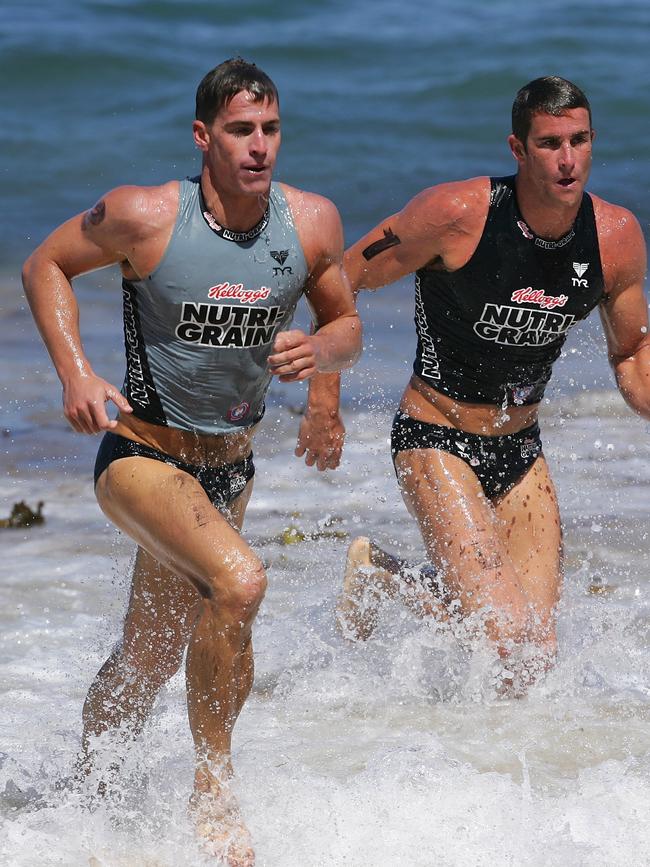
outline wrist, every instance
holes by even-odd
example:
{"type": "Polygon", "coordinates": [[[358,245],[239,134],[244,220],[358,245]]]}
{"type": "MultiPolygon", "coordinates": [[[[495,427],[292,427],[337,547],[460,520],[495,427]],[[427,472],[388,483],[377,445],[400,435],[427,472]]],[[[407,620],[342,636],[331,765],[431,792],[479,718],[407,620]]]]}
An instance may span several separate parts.
{"type": "Polygon", "coordinates": [[[57,369],[58,376],[64,388],[66,388],[82,380],[86,380],[95,375],[88,361],[79,359],[71,365],[67,365],[62,369],[57,369]]]}
{"type": "Polygon", "coordinates": [[[317,420],[322,421],[339,419],[340,414],[338,405],[322,406],[324,405],[313,406],[308,404],[305,411],[305,417],[310,420],[317,420]]]}

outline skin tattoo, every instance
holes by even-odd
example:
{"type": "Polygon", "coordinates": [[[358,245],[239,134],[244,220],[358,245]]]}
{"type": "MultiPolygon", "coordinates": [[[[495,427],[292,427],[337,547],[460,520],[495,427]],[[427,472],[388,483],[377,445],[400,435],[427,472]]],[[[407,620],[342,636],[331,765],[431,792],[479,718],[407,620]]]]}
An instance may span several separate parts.
{"type": "Polygon", "coordinates": [[[105,219],[106,207],[104,201],[100,200],[84,217],[85,224],[98,225],[105,219]]]}
{"type": "Polygon", "coordinates": [[[362,251],[363,257],[368,261],[380,253],[388,249],[401,243],[400,238],[391,231],[390,226],[388,229],[384,229],[384,237],[368,246],[362,251]]]}

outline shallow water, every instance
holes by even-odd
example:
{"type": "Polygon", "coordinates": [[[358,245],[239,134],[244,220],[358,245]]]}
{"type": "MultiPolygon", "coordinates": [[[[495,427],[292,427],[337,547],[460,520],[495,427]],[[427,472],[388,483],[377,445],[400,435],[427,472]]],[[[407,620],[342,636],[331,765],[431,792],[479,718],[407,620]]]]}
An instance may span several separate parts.
{"type": "MultiPolygon", "coordinates": [[[[491,658],[467,655],[447,628],[421,622],[392,603],[385,605],[376,635],[364,645],[350,646],[335,631],[334,608],[348,537],[366,531],[400,555],[422,560],[422,546],[399,498],[385,448],[389,417],[378,410],[349,417],[348,447],[340,471],[319,476],[290,457],[297,421],[286,408],[271,410],[258,442],[256,487],[244,533],[266,562],[271,583],[255,629],[256,682],[235,733],[237,788],[263,864],[313,865],[364,864],[643,864],[650,845],[645,813],[650,805],[648,608],[647,529],[641,510],[649,492],[648,447],[639,436],[638,423],[609,392],[557,409],[545,421],[547,457],[556,474],[566,530],[567,573],[560,615],[560,653],[557,668],[523,700],[497,701],[490,689],[491,658]],[[278,538],[291,525],[308,534],[335,533],[294,545],[283,545],[278,538]],[[608,441],[592,438],[597,414],[606,420],[608,441]]],[[[46,789],[54,777],[68,774],[79,742],[79,714],[86,688],[116,638],[126,598],[131,545],[107,525],[92,498],[88,480],[55,469],[39,477],[2,482],[2,498],[46,499],[44,527],[6,532],[0,579],[2,702],[0,788],[46,789]]],[[[199,864],[184,809],[191,780],[191,743],[186,721],[183,680],[179,674],[165,691],[140,746],[126,761],[135,775],[148,777],[148,788],[131,803],[87,815],[73,802],[58,799],[47,810],[14,812],[3,806],[4,854],[6,864],[86,864],[91,853],[108,864],[126,863],[199,864]]]]}
{"type": "MultiPolygon", "coordinates": [[[[87,0],[4,3],[0,71],[12,83],[0,112],[5,210],[0,243],[0,325],[3,335],[0,371],[0,518],[18,501],[44,502],[45,525],[0,533],[0,864],[15,867],[102,865],[202,865],[185,809],[192,779],[192,754],[181,673],[166,688],[139,745],[127,755],[122,801],[88,812],[75,797],[53,793],[53,781],[69,774],[79,745],[81,709],[88,685],[117,638],[127,596],[132,546],[105,521],[92,495],[91,470],[98,441],[71,433],[60,414],[60,387],[17,288],[19,261],[54,225],[118,183],[153,183],[196,170],[189,135],[193,88],[208,66],[238,52],[257,60],[281,85],[285,138],[278,176],[334,198],[351,241],[430,182],[512,168],[504,141],[515,88],[536,75],[558,72],[583,83],[593,101],[597,137],[592,190],[633,209],[647,229],[648,90],[643,88],[649,8],[639,0],[614,9],[608,2],[490,3],[366,3],[282,4],[87,0]]],[[[566,575],[559,616],[559,655],[557,667],[522,700],[495,700],[489,653],[468,654],[449,628],[418,620],[394,603],[385,604],[375,636],[365,644],[349,646],[335,630],[334,608],[349,539],[363,532],[407,560],[423,560],[423,546],[398,494],[388,450],[391,417],[411,367],[414,347],[412,284],[408,281],[360,300],[367,346],[359,366],[344,376],[344,414],[349,433],[343,463],[335,473],[318,474],[292,457],[304,388],[274,384],[256,447],[256,486],[244,533],[268,565],[269,589],[255,628],[256,679],[235,733],[236,786],[261,864],[270,867],[431,867],[556,867],[640,867],[650,862],[650,694],[648,530],[650,495],[649,426],[627,410],[613,388],[599,325],[594,319],[572,334],[543,406],[541,434],[558,491],[565,533],[566,575]],[[279,541],[288,526],[315,538],[292,546],[279,541]]],[[[112,273],[78,280],[84,339],[94,367],[118,385],[123,373],[119,284],[112,273]]]]}

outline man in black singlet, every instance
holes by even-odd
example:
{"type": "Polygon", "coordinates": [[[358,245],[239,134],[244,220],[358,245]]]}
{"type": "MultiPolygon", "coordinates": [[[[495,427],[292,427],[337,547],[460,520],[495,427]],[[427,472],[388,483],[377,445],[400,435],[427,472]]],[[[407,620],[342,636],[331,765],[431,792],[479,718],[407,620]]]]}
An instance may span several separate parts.
{"type": "Polygon", "coordinates": [[[361,537],[351,544],[338,616],[345,631],[363,639],[371,633],[378,613],[371,597],[378,584],[395,595],[410,580],[409,592],[402,597],[422,612],[447,617],[451,606],[463,615],[478,614],[503,660],[507,690],[513,671],[521,689],[552,662],[556,652],[555,610],[561,586],[561,529],[557,501],[538,433],[538,407],[569,328],[598,306],[618,387],[628,404],[643,417],[650,418],[650,348],[644,291],[646,252],[641,229],[631,212],[584,192],[591,164],[593,133],[589,103],[580,89],[562,78],[540,78],[520,89],[513,106],[513,131],[507,140],[518,167],[515,177],[479,178],[428,188],[346,251],[345,266],[354,290],[375,289],[415,271],[417,358],[393,425],[392,454],[401,491],[408,509],[418,522],[433,570],[414,582],[395,560],[361,537]]]}

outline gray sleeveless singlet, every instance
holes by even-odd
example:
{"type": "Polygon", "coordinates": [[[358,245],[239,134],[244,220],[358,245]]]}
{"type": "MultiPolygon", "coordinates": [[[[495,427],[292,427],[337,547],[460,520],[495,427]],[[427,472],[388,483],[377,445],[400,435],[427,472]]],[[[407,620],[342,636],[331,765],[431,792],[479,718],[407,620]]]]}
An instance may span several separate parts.
{"type": "Polygon", "coordinates": [[[258,225],[246,233],[235,233],[221,227],[204,208],[198,177],[180,181],[179,207],[174,230],[162,260],[150,276],[138,281],[123,280],[125,342],[127,367],[123,391],[136,416],[151,423],[209,434],[227,433],[257,423],[264,413],[264,397],[271,378],[266,365],[276,333],[289,326],[308,275],[308,267],[284,194],[278,184],[272,184],[268,212],[258,225]]]}

